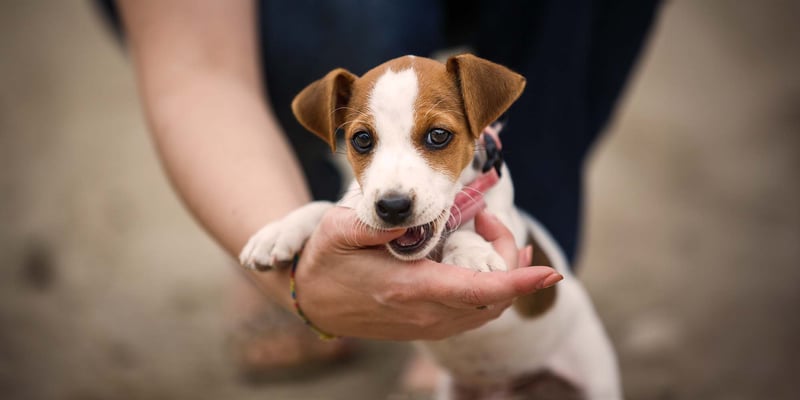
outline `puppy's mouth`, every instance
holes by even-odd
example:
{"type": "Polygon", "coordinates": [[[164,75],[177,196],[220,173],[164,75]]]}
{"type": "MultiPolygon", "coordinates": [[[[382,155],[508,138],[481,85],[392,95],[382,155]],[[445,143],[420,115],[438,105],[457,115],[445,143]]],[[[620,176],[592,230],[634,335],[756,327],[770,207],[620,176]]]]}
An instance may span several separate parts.
{"type": "Polygon", "coordinates": [[[389,242],[389,245],[393,251],[399,254],[406,255],[411,255],[426,246],[434,236],[435,228],[434,221],[425,224],[407,228],[403,235],[389,242]]]}

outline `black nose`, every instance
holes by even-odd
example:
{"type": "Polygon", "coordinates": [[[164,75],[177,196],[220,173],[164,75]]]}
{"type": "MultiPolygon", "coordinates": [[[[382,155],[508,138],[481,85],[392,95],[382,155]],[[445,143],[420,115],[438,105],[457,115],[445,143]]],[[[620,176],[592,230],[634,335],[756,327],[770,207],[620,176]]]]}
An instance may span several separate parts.
{"type": "Polygon", "coordinates": [[[375,203],[376,213],[381,219],[390,224],[396,225],[401,223],[408,218],[411,213],[412,200],[408,196],[396,194],[388,194],[375,203]]]}

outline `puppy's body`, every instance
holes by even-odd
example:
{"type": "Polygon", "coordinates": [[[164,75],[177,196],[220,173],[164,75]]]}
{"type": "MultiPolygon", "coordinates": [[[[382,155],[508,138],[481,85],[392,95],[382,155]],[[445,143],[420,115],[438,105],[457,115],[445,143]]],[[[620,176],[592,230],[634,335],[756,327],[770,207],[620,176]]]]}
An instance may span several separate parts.
{"type": "MultiPolygon", "coordinates": [[[[408,261],[425,257],[440,245],[443,262],[479,271],[504,271],[508,268],[489,243],[475,233],[471,222],[448,234],[445,229],[456,194],[481,173],[480,158],[486,154],[475,148],[483,129],[509,107],[522,91],[525,79],[503,67],[466,55],[451,58],[445,66],[432,60],[408,56],[389,61],[358,78],[343,70],[335,70],[300,93],[292,105],[299,122],[335,147],[335,133],[343,132],[355,180],[339,204],[354,209],[362,222],[377,229],[407,228],[406,234],[388,244],[387,249],[397,257],[408,261]]],[[[443,340],[424,344],[449,375],[439,394],[443,398],[492,396],[492,392],[514,395],[519,378],[547,371],[572,384],[586,399],[616,399],[621,397],[614,353],[584,289],[570,274],[566,260],[554,240],[534,221],[513,206],[513,189],[508,169],[503,165],[500,182],[484,196],[487,208],[511,230],[520,248],[533,240],[564,278],[550,307],[533,318],[508,309],[500,318],[480,328],[443,340]]],[[[290,259],[298,252],[330,204],[315,202],[258,231],[242,251],[241,260],[247,266],[271,265],[290,259]]],[[[538,301],[531,297],[517,303],[538,301]]]]}

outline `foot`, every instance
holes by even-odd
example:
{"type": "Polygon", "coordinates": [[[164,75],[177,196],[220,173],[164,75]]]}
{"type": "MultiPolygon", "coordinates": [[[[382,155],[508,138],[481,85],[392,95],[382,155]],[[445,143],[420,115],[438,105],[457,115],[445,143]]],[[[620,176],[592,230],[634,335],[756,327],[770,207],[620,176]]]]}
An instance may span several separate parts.
{"type": "Polygon", "coordinates": [[[450,235],[444,245],[442,263],[464,267],[478,272],[501,271],[507,271],[507,267],[505,262],[501,256],[496,252],[490,243],[485,240],[476,233],[471,231],[459,230],[450,235]]]}
{"type": "Polygon", "coordinates": [[[346,339],[339,339],[327,341],[320,340],[308,327],[293,314],[277,306],[272,306],[260,314],[252,316],[249,320],[243,322],[231,332],[231,349],[242,377],[251,382],[291,377],[310,372],[321,366],[346,360],[353,354],[353,342],[346,339]]]}

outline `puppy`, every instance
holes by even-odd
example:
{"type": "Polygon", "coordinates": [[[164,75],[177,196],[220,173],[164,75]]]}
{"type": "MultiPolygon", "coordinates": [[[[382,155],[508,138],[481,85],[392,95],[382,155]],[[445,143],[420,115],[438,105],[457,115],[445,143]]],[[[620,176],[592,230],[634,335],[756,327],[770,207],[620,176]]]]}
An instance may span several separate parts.
{"type": "MultiPolygon", "coordinates": [[[[391,60],[358,77],[343,69],[336,69],[304,89],[293,101],[292,110],[301,124],[335,148],[337,134],[345,137],[347,158],[356,178],[339,204],[354,209],[360,221],[377,229],[407,228],[404,235],[387,244],[387,250],[400,260],[415,260],[436,255],[442,262],[480,271],[505,271],[509,268],[488,242],[476,233],[470,221],[453,230],[451,209],[458,193],[481,176],[488,161],[487,146],[479,146],[484,128],[505,112],[524,90],[525,79],[507,68],[468,54],[449,58],[445,64],[421,57],[407,56],[391,60]]],[[[514,307],[487,325],[447,339],[423,344],[448,374],[440,386],[439,398],[534,398],[537,393],[559,391],[558,398],[617,399],[622,397],[614,352],[584,289],[571,275],[564,255],[550,236],[537,222],[513,206],[513,188],[507,166],[496,163],[501,179],[483,196],[488,210],[495,215],[512,231],[518,246],[535,245],[535,265],[550,265],[566,278],[558,286],[516,299],[514,307]]],[[[252,237],[239,256],[244,266],[260,270],[294,258],[331,204],[316,201],[261,229],[252,237]]]]}

